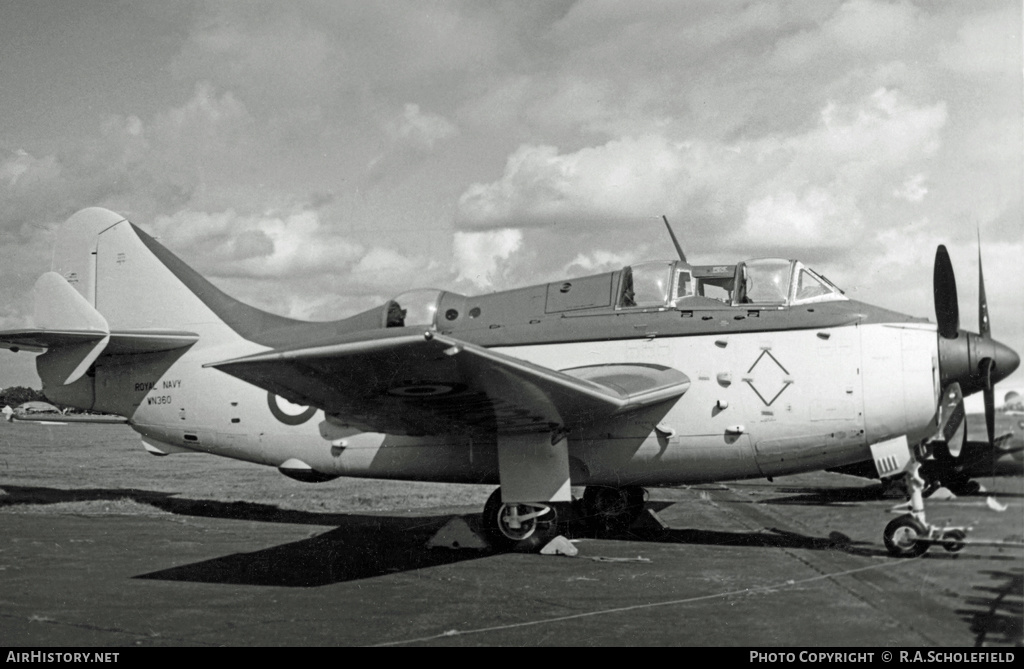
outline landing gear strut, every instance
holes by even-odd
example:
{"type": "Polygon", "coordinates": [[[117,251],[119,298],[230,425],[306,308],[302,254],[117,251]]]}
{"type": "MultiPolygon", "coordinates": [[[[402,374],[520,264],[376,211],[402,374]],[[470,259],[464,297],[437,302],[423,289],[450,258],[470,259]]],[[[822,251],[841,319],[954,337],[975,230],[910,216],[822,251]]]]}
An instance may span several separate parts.
{"type": "Polygon", "coordinates": [[[961,527],[929,525],[926,520],[923,499],[923,495],[926,483],[919,471],[921,464],[915,458],[904,476],[909,497],[910,513],[898,517],[887,524],[883,534],[884,543],[890,554],[896,557],[916,557],[925,553],[932,544],[940,544],[947,552],[957,553],[965,547],[966,533],[968,528],[961,527]]]}

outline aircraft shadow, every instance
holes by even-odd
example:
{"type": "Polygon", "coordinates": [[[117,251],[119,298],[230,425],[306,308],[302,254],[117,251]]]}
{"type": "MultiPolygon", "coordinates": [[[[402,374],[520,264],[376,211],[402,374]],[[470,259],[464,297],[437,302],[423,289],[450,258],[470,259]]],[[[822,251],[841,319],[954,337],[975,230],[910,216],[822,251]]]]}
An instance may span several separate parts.
{"type": "Polygon", "coordinates": [[[378,516],[361,516],[357,514],[314,512],[284,509],[270,504],[244,501],[227,502],[215,500],[183,498],[172,493],[126,488],[53,489],[45,487],[19,486],[3,484],[0,488],[9,494],[0,498],[0,506],[33,505],[102,501],[115,503],[128,501],[150,506],[176,515],[291,524],[298,525],[337,525],[349,522],[354,518],[374,519],[378,516]]]}
{"type": "Polygon", "coordinates": [[[618,538],[655,543],[666,543],[763,548],[787,548],[817,550],[840,551],[854,555],[871,557],[887,555],[886,551],[868,542],[856,542],[838,532],[831,532],[828,537],[817,537],[804,535],[775,528],[768,528],[764,531],[738,532],[708,530],[693,528],[673,528],[667,529],[635,526],[618,538]]]}
{"type": "Polygon", "coordinates": [[[311,538],[249,553],[239,553],[135,576],[136,579],[286,587],[315,587],[472,560],[492,554],[488,551],[429,549],[424,544],[452,517],[409,518],[348,516],[339,528],[311,538]]]}
{"type": "MultiPolygon", "coordinates": [[[[0,499],[0,506],[100,501],[115,502],[130,500],[183,516],[305,525],[324,525],[338,528],[308,539],[249,553],[239,553],[141,575],[133,578],[229,584],[295,587],[313,587],[458,562],[493,555],[492,551],[429,549],[424,546],[440,528],[452,519],[453,514],[410,517],[340,513],[318,513],[281,509],[273,505],[240,501],[232,502],[178,498],[175,494],[134,489],[83,489],[75,490],[3,485],[8,494],[0,499]]],[[[472,525],[478,522],[479,513],[464,518],[472,525]]]]}
{"type": "MultiPolygon", "coordinates": [[[[905,496],[885,493],[884,488],[881,484],[859,487],[804,487],[780,488],[773,492],[791,495],[760,500],[752,503],[771,505],[801,505],[822,506],[881,501],[897,504],[906,500],[905,496]]],[[[979,492],[957,495],[959,499],[972,498],[983,499],[991,495],[1001,498],[1018,498],[1024,495],[1012,492],[979,492]]],[[[925,498],[926,505],[929,498],[925,498]]]]}
{"type": "MultiPolygon", "coordinates": [[[[131,500],[178,515],[222,519],[337,527],[314,537],[253,552],[228,555],[133,577],[139,579],[290,587],[314,587],[483,558],[497,554],[493,551],[427,549],[426,543],[454,514],[414,517],[310,512],[282,509],[272,505],[242,501],[226,502],[180,498],[171,493],[132,489],[84,489],[74,490],[5,485],[1,486],[8,494],[0,499],[0,506],[70,502],[131,500]]],[[[603,538],[641,542],[762,548],[786,548],[839,551],[862,556],[885,556],[885,550],[868,542],[856,542],[836,531],[825,537],[809,536],[773,528],[759,531],[736,532],[686,528],[665,528],[643,518],[625,532],[603,538]]],[[[573,538],[591,536],[578,521],[567,526],[565,534],[573,538]]],[[[480,513],[460,516],[474,529],[479,527],[480,513]]],[[[646,506],[655,512],[672,504],[653,501],[646,506]]]]}
{"type": "Polygon", "coordinates": [[[773,490],[773,494],[789,495],[758,500],[756,504],[781,505],[810,505],[817,506],[838,505],[863,502],[884,501],[900,502],[905,499],[901,496],[893,496],[885,494],[884,488],[880,483],[864,486],[838,487],[781,487],[773,490]]]}
{"type": "Polygon", "coordinates": [[[957,614],[970,625],[970,629],[975,635],[975,647],[996,646],[1024,646],[1024,604],[1021,599],[1024,594],[1024,569],[1016,568],[1010,571],[982,571],[994,581],[991,585],[975,585],[973,589],[979,594],[965,598],[965,603],[969,608],[958,609],[957,614]]]}

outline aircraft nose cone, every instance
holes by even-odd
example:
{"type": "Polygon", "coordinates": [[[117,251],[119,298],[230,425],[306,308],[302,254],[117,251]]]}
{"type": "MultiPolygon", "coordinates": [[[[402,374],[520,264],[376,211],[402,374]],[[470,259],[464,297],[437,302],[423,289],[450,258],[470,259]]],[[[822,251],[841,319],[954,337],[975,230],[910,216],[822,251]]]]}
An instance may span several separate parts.
{"type": "Polygon", "coordinates": [[[1019,367],[1020,361],[1019,355],[1009,347],[997,341],[992,342],[993,347],[992,356],[995,362],[993,374],[993,383],[997,382],[1007,377],[1011,374],[1019,367]]]}
{"type": "Polygon", "coordinates": [[[965,396],[986,389],[987,383],[985,359],[992,359],[991,378],[993,385],[1009,376],[1019,367],[1020,359],[1017,353],[1006,345],[987,337],[961,330],[956,338],[948,339],[940,336],[938,340],[940,372],[943,387],[954,381],[959,383],[965,396]]]}

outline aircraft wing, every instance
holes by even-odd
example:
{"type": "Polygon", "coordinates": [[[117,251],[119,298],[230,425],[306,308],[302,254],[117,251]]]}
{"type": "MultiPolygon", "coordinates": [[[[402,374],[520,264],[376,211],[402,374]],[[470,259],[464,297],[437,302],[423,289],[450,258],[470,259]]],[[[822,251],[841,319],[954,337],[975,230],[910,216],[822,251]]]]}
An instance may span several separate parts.
{"type": "Polygon", "coordinates": [[[676,369],[655,365],[639,364],[597,365],[558,371],[442,335],[409,328],[393,329],[341,338],[318,346],[276,350],[208,365],[270,391],[294,403],[317,407],[345,424],[365,430],[410,435],[446,434],[458,431],[517,433],[547,431],[557,427],[572,429],[612,416],[680,397],[689,388],[689,379],[676,369]]]}

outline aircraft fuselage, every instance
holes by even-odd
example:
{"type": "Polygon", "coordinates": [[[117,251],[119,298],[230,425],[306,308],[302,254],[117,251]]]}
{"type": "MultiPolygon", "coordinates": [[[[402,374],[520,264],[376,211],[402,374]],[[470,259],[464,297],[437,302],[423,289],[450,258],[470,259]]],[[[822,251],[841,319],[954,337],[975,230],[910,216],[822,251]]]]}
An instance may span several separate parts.
{"type": "MultiPolygon", "coordinates": [[[[933,431],[937,390],[935,326],[911,321],[748,331],[736,327],[736,310],[699,310],[684,316],[678,309],[634,314],[624,326],[641,330],[640,337],[494,347],[500,351],[552,369],[569,369],[605,359],[686,369],[692,385],[680,399],[625,416],[598,420],[587,429],[568,435],[573,484],[660,485],[780,475],[870,459],[869,445],[904,434],[912,441],[933,431]],[[673,320],[692,322],[710,313],[715,332],[703,334],[665,334],[673,320]]],[[[158,376],[149,375],[142,356],[128,364],[97,367],[96,387],[127,389],[137,403],[130,420],[154,451],[200,451],[275,466],[294,459],[325,475],[494,483],[499,480],[495,441],[464,433],[424,437],[358,432],[326,422],[323,412],[290,405],[275,395],[201,365],[263,349],[248,342],[227,346],[193,348],[158,376]]],[[[766,321],[784,316],[783,310],[762,310],[754,317],[766,321]]],[[[852,312],[856,302],[841,305],[852,312]]]]}

